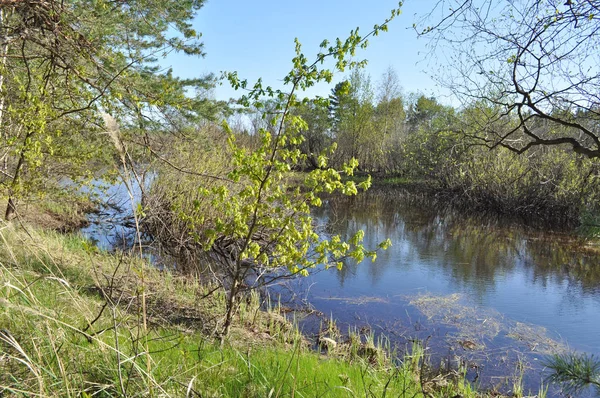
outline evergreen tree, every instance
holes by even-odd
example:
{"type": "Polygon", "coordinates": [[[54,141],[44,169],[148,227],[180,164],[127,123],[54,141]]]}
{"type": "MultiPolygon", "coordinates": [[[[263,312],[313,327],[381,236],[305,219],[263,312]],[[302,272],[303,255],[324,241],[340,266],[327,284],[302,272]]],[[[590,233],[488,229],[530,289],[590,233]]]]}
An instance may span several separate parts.
{"type": "Polygon", "coordinates": [[[53,170],[60,169],[73,179],[89,176],[89,162],[109,158],[101,113],[109,113],[119,120],[125,132],[137,133],[136,140],[148,143],[152,131],[166,131],[180,127],[181,123],[213,116],[218,108],[201,95],[189,96],[195,88],[198,93],[212,84],[210,78],[185,80],[174,77],[170,71],[161,70],[157,62],[165,54],[175,51],[197,56],[203,56],[199,35],[191,27],[191,20],[203,4],[203,0],[124,0],[116,2],[109,0],[43,0],[18,2],[0,2],[0,144],[3,167],[0,183],[9,199],[5,216],[8,220],[15,215],[17,199],[35,192],[43,181],[53,177],[53,170]]]}

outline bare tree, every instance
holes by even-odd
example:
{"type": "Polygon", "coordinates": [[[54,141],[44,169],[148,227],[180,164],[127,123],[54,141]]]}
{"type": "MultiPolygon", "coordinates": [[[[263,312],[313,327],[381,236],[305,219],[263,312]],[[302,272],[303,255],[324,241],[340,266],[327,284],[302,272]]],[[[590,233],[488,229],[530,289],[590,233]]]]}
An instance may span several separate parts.
{"type": "Polygon", "coordinates": [[[419,35],[429,38],[431,58],[439,62],[437,76],[440,82],[449,88],[467,107],[479,109],[477,118],[469,118],[469,124],[462,126],[462,131],[490,148],[502,146],[520,154],[536,146],[568,146],[575,152],[591,158],[600,157],[600,34],[600,0],[439,0],[431,11],[418,19],[414,26],[419,35]]]}
{"type": "Polygon", "coordinates": [[[378,103],[383,102],[388,102],[395,98],[402,97],[402,87],[397,73],[395,69],[391,66],[383,72],[378,83],[377,90],[377,94],[376,98],[378,103]]]}
{"type": "Polygon", "coordinates": [[[404,99],[402,93],[402,89],[399,78],[395,70],[390,66],[381,76],[378,84],[376,97],[377,101],[375,112],[376,128],[381,132],[382,136],[378,145],[378,150],[382,154],[381,159],[384,163],[384,167],[387,172],[392,172],[396,168],[392,159],[397,158],[397,153],[400,147],[405,131],[405,124],[406,116],[404,99]]]}

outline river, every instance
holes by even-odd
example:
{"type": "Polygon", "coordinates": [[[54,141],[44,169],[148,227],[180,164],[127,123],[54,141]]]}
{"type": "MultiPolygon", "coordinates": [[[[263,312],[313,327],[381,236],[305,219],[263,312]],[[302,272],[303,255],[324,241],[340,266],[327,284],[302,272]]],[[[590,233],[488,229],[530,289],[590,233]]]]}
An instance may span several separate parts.
{"type": "MultiPolygon", "coordinates": [[[[508,392],[514,389],[514,382],[521,379],[526,392],[537,393],[544,376],[544,361],[547,355],[572,350],[600,355],[600,252],[569,233],[529,227],[518,221],[487,215],[466,215],[421,196],[398,190],[374,190],[353,198],[337,197],[326,199],[323,207],[314,210],[314,218],[322,234],[349,236],[360,229],[365,231],[365,246],[373,248],[389,237],[393,246],[379,254],[376,263],[367,260],[360,264],[346,262],[342,270],[322,270],[308,277],[286,282],[284,289],[279,285],[278,292],[288,292],[283,304],[300,309],[295,316],[304,332],[315,336],[329,319],[335,320],[338,329],[344,332],[352,329],[385,341],[391,348],[402,352],[416,340],[425,342],[431,365],[449,369],[465,368],[468,379],[481,386],[508,392]]],[[[82,232],[104,245],[107,241],[93,228],[82,232]]],[[[548,396],[558,396],[558,390],[551,389],[548,396]]]]}
{"type": "MultiPolygon", "coordinates": [[[[466,215],[425,197],[401,191],[379,190],[351,198],[330,198],[322,208],[314,211],[315,220],[324,233],[349,236],[359,229],[365,230],[365,246],[372,248],[388,237],[393,245],[373,262],[366,260],[359,265],[348,261],[340,272],[334,269],[315,273],[310,277],[288,283],[287,290],[292,291],[301,303],[309,303],[322,316],[299,318],[306,334],[316,334],[327,319],[334,319],[340,331],[357,330],[385,337],[387,343],[401,351],[417,340],[427,342],[432,366],[466,368],[468,378],[483,387],[511,391],[515,380],[522,379],[526,392],[537,393],[545,374],[543,365],[547,355],[572,350],[599,355],[600,346],[600,251],[570,233],[526,226],[523,222],[490,215],[466,215]]],[[[558,391],[551,389],[549,396],[557,395],[558,391]]]]}

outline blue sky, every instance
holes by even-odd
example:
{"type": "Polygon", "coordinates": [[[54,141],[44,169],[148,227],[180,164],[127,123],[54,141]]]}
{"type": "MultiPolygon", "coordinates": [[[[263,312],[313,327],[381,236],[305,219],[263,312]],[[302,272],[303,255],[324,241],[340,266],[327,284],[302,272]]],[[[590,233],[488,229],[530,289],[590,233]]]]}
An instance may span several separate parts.
{"type": "MultiPolygon", "coordinates": [[[[242,1],[238,0],[208,0],[195,19],[194,28],[203,34],[206,58],[193,58],[180,54],[170,55],[164,64],[173,67],[174,73],[182,77],[195,77],[210,72],[218,74],[222,71],[237,71],[240,77],[248,79],[251,84],[260,77],[271,86],[282,88],[281,80],[290,69],[294,50],[294,38],[298,38],[302,44],[304,52],[310,60],[318,52],[320,43],[325,39],[345,38],[351,29],[359,27],[363,33],[370,31],[374,24],[381,23],[398,4],[397,0],[306,0],[302,1],[276,0],[242,1]]],[[[435,4],[434,0],[408,0],[402,8],[402,14],[389,24],[389,31],[371,39],[369,48],[358,53],[356,57],[370,60],[366,70],[370,74],[375,87],[383,72],[390,66],[395,69],[405,92],[421,92],[438,96],[442,91],[436,88],[434,81],[423,70],[427,70],[427,63],[424,59],[427,51],[425,40],[417,38],[412,28],[416,13],[424,13],[435,4]]],[[[225,83],[215,89],[214,95],[218,100],[240,96],[225,83]]],[[[310,91],[308,95],[328,95],[330,87],[320,86],[310,91]]],[[[336,75],[335,81],[343,80],[344,74],[336,75]]]]}

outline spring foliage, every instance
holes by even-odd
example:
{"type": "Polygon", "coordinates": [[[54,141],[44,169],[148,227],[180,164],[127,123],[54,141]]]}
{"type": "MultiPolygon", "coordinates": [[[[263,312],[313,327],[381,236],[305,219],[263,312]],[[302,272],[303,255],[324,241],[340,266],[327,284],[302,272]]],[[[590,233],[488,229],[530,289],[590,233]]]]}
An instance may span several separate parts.
{"type": "Polygon", "coordinates": [[[170,1],[108,0],[60,1],[0,1],[0,138],[2,169],[0,175],[0,186],[10,199],[6,217],[14,216],[17,199],[49,193],[48,182],[65,177],[75,180],[91,178],[90,163],[110,162],[112,153],[107,145],[100,114],[106,112],[114,116],[129,134],[126,139],[151,143],[153,134],[178,129],[186,122],[194,122],[214,116],[218,107],[201,96],[188,95],[193,89],[199,91],[212,85],[211,78],[181,79],[173,76],[170,70],[160,70],[157,61],[171,52],[178,51],[197,56],[203,55],[199,35],[191,27],[191,20],[203,4],[201,0],[170,1]]]}
{"type": "MultiPolygon", "coordinates": [[[[297,92],[320,82],[331,83],[334,71],[321,67],[326,58],[333,58],[336,70],[341,71],[361,65],[365,62],[351,60],[357,49],[367,47],[367,38],[387,29],[387,25],[400,11],[395,9],[382,25],[376,25],[367,35],[361,36],[358,29],[352,31],[346,40],[337,39],[333,45],[324,40],[314,62],[310,63],[302,51],[300,43],[296,39],[296,55],[293,59],[293,68],[284,80],[290,92],[263,87],[260,79],[240,101],[241,105],[270,110],[263,115],[270,121],[268,128],[261,128],[257,133],[259,144],[252,149],[236,143],[236,136],[225,122],[222,127],[228,134],[228,149],[232,158],[232,169],[225,179],[220,179],[209,188],[203,185],[197,186],[198,200],[193,204],[200,209],[206,203],[219,210],[213,218],[207,219],[204,212],[179,211],[193,232],[197,243],[216,254],[226,274],[224,283],[229,292],[227,316],[224,323],[223,334],[227,334],[236,305],[236,299],[241,292],[243,283],[252,270],[274,269],[286,269],[290,275],[308,275],[308,269],[320,265],[342,267],[341,259],[350,257],[360,262],[367,256],[375,260],[376,252],[365,249],[361,243],[364,235],[361,231],[345,241],[338,235],[325,240],[316,233],[309,207],[322,205],[319,194],[339,192],[346,195],[356,195],[358,190],[369,188],[370,180],[357,184],[352,181],[342,181],[342,175],[352,176],[358,164],[357,159],[351,158],[338,170],[329,167],[326,152],[316,158],[318,168],[307,174],[300,185],[289,182],[289,173],[307,161],[307,156],[299,149],[304,140],[301,132],[307,130],[307,124],[300,116],[293,114],[292,109],[310,101],[298,97],[297,92]]],[[[235,72],[226,75],[233,88],[247,88],[249,83],[239,79],[235,72]]],[[[327,108],[328,99],[318,99],[312,104],[327,108]]],[[[387,241],[379,245],[385,249],[391,243],[387,241]]]]}

